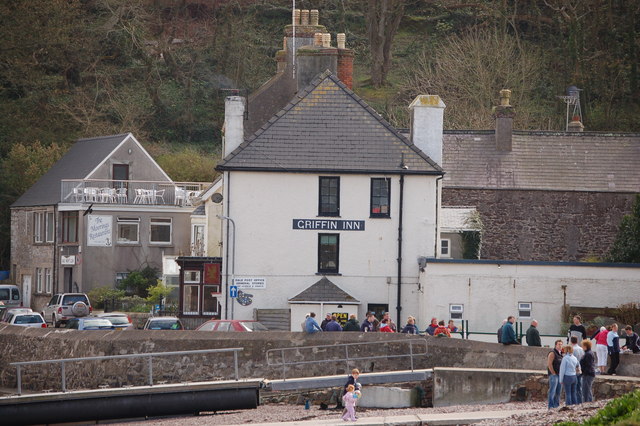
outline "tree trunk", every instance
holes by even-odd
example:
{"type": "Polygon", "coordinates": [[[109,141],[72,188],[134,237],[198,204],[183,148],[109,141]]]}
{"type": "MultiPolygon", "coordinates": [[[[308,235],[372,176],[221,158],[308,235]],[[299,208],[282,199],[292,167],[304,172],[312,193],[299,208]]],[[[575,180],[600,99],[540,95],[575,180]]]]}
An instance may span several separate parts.
{"type": "Polygon", "coordinates": [[[367,0],[366,15],[366,23],[371,55],[371,79],[372,83],[375,87],[379,87],[384,84],[388,73],[390,69],[392,56],[391,51],[393,40],[402,19],[404,11],[405,0],[367,0]]]}

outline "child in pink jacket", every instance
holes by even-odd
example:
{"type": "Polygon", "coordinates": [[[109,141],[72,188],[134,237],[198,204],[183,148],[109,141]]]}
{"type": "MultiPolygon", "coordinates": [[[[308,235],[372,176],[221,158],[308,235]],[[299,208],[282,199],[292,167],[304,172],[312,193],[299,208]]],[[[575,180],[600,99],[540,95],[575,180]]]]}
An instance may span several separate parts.
{"type": "Polygon", "coordinates": [[[355,391],[355,387],[352,385],[347,385],[347,392],[343,396],[343,403],[346,409],[346,413],[341,417],[345,421],[355,421],[358,419],[355,415],[355,407],[357,399],[361,396],[359,391],[355,391]]]}

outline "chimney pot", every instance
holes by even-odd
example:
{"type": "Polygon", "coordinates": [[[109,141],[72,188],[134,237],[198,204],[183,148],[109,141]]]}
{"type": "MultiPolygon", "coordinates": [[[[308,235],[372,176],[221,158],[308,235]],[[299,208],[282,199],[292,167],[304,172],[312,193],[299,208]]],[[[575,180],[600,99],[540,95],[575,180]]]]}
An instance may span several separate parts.
{"type": "Polygon", "coordinates": [[[300,19],[301,26],[302,25],[309,25],[309,10],[301,10],[300,19]]]}
{"type": "Polygon", "coordinates": [[[316,8],[316,10],[310,10],[310,25],[314,26],[318,26],[319,24],[319,12],[316,8]]]}
{"type": "Polygon", "coordinates": [[[329,33],[324,33],[322,36],[322,43],[323,47],[327,47],[325,48],[331,47],[331,34],[329,33]]]}
{"type": "Polygon", "coordinates": [[[572,121],[568,124],[568,129],[567,127],[568,132],[583,132],[584,130],[584,126],[582,122],[580,121],[579,117],[573,117],[572,121]]]}
{"type": "Polygon", "coordinates": [[[346,41],[346,37],[345,33],[338,33],[337,36],[337,47],[340,49],[345,49],[346,41]]]}
{"type": "Polygon", "coordinates": [[[511,90],[507,89],[502,89],[500,92],[500,97],[501,103],[499,103],[503,106],[509,106],[510,104],[511,90]]]}
{"type": "Polygon", "coordinates": [[[515,114],[514,108],[510,105],[509,101],[511,94],[511,90],[507,89],[502,89],[500,92],[500,105],[493,108],[493,116],[495,120],[495,135],[496,149],[499,151],[508,152],[512,151],[512,143],[513,121],[515,114]]]}
{"type": "Polygon", "coordinates": [[[300,9],[294,9],[293,12],[293,25],[300,25],[300,9]]]}
{"type": "Polygon", "coordinates": [[[323,44],[323,34],[321,33],[315,33],[314,36],[314,46],[321,47],[323,44]]]}

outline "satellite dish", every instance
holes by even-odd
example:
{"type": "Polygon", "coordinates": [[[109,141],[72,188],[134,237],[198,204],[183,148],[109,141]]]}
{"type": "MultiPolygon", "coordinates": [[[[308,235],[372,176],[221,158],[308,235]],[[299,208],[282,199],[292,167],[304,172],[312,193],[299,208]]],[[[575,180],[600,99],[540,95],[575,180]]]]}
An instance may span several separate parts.
{"type": "Polygon", "coordinates": [[[222,194],[218,193],[214,193],[211,197],[211,201],[214,203],[218,204],[222,202],[223,198],[222,194]]]}

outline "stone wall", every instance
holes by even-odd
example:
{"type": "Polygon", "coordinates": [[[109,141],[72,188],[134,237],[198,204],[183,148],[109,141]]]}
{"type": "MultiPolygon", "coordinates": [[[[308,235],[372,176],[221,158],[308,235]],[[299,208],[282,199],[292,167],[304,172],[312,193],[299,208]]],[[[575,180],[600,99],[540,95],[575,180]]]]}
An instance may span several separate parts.
{"type": "MultiPolygon", "coordinates": [[[[328,359],[342,357],[343,348],[335,346],[344,343],[360,343],[349,350],[350,357],[406,353],[408,341],[413,339],[418,344],[425,341],[424,337],[399,334],[345,332],[310,335],[300,332],[226,333],[210,333],[191,331],[84,331],[28,328],[0,325],[0,387],[12,388],[16,387],[16,368],[8,364],[12,362],[127,354],[241,347],[238,365],[240,378],[282,378],[282,368],[267,365],[265,353],[268,349],[295,347],[300,349],[291,353],[292,358],[301,361],[328,359]],[[321,346],[315,349],[301,349],[309,346],[321,346]]],[[[416,370],[435,367],[504,368],[544,370],[548,348],[538,348],[511,346],[454,339],[442,339],[426,336],[427,355],[418,357],[413,364],[416,370]]],[[[134,361],[71,362],[66,368],[68,389],[95,388],[101,386],[143,385],[147,383],[147,365],[144,360],[134,361]]],[[[233,358],[229,353],[192,356],[172,356],[153,364],[153,383],[229,379],[233,377],[233,358]]],[[[407,358],[378,359],[349,363],[337,362],[306,364],[288,369],[286,377],[305,377],[321,375],[346,375],[351,368],[357,367],[364,373],[376,371],[410,369],[410,364],[407,358]]],[[[60,366],[32,366],[23,369],[23,390],[60,389],[60,366]]],[[[623,375],[630,371],[639,371],[640,356],[623,354],[618,372],[623,375]]]]}
{"type": "Polygon", "coordinates": [[[481,253],[481,259],[541,261],[579,261],[592,256],[603,258],[607,253],[615,238],[622,216],[630,213],[635,194],[623,193],[606,193],[586,192],[518,190],[483,190],[448,188],[443,189],[442,206],[475,206],[479,212],[484,228],[481,253]]]}
{"type": "MultiPolygon", "coordinates": [[[[640,381],[637,379],[626,379],[622,377],[596,376],[592,388],[594,400],[599,400],[619,397],[640,387],[640,381]]],[[[530,377],[513,389],[511,401],[526,401],[530,400],[537,401],[546,401],[548,394],[548,375],[536,375],[530,377]]]]}

